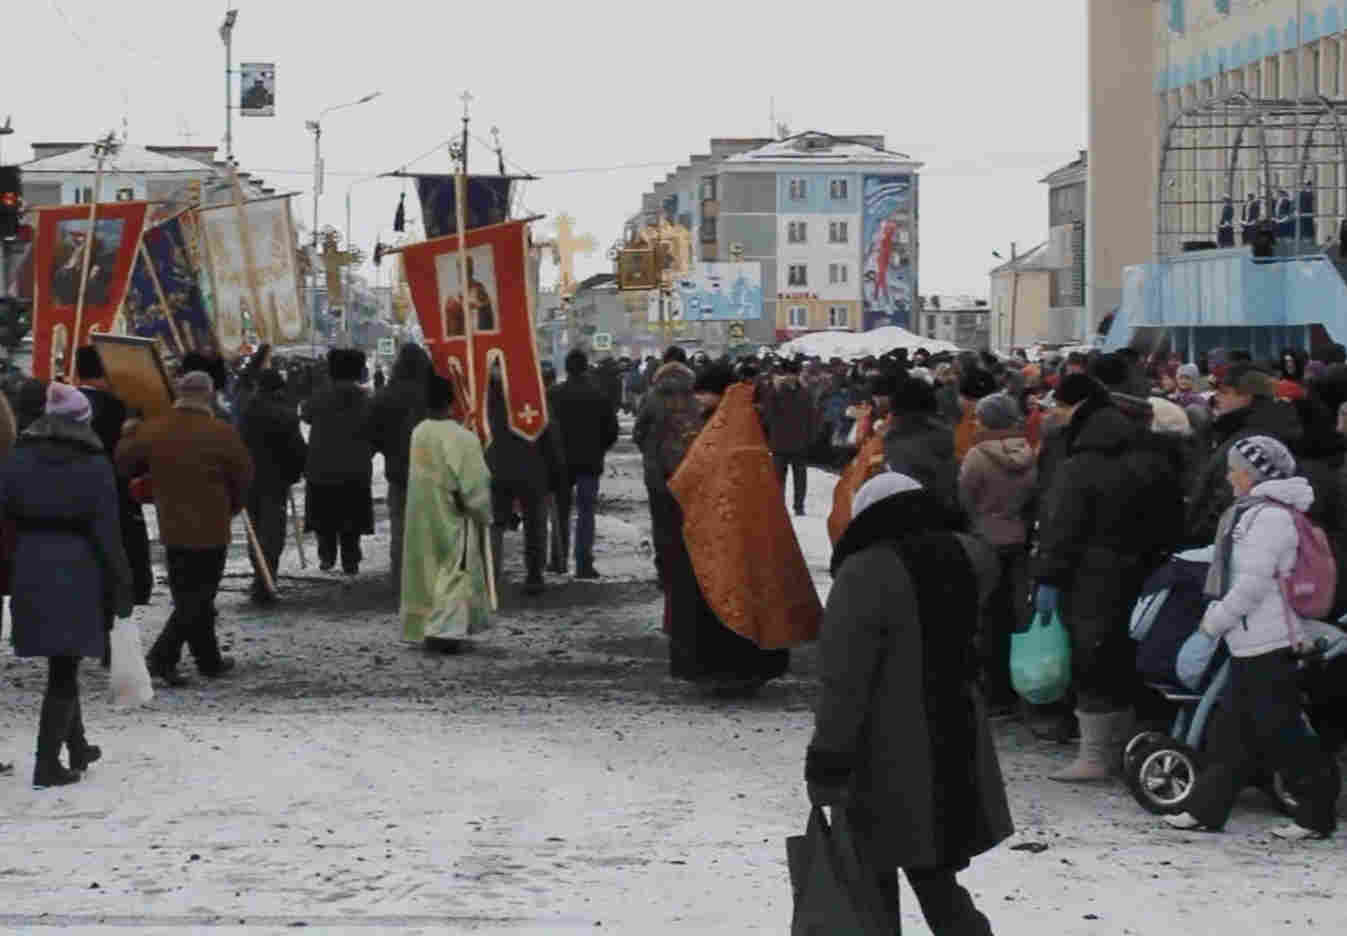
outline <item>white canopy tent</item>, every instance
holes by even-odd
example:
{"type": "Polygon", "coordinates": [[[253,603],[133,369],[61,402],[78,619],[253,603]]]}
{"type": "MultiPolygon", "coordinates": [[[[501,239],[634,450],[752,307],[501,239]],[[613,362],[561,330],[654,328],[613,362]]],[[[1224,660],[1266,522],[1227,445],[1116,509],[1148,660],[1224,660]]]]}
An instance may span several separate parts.
{"type": "Polygon", "coordinates": [[[849,361],[871,356],[879,356],[900,348],[907,348],[910,354],[923,347],[932,354],[965,350],[949,342],[920,336],[898,326],[886,326],[866,332],[828,331],[807,334],[778,346],[776,353],[782,356],[813,356],[826,360],[834,357],[849,361]]]}

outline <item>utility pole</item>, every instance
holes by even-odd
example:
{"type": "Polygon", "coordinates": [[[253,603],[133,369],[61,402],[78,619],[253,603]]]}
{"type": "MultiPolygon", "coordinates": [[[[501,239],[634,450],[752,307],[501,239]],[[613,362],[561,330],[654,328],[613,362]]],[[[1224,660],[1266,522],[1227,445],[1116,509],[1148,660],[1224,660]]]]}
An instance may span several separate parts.
{"type": "Polygon", "coordinates": [[[225,110],[226,120],[225,141],[226,161],[232,165],[234,160],[232,144],[232,33],[237,17],[237,10],[231,8],[226,12],[224,21],[219,30],[219,34],[224,44],[226,57],[225,80],[225,110]]]}

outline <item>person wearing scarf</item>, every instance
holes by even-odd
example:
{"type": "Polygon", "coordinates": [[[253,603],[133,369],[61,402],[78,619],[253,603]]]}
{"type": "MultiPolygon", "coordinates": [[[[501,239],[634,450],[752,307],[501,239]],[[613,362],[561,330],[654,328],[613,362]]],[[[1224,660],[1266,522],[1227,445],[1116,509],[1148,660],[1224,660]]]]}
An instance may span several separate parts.
{"type": "Polygon", "coordinates": [[[899,924],[897,867],[905,871],[933,933],[991,934],[990,924],[955,877],[972,859],[1007,838],[1013,830],[1003,782],[977,683],[978,668],[974,642],[980,606],[996,584],[997,560],[992,548],[974,538],[953,532],[947,507],[911,477],[888,471],[863,484],[853,502],[853,517],[832,555],[833,580],[820,637],[820,685],[814,733],[806,755],[805,776],[811,804],[846,809],[864,862],[874,873],[895,931],[899,924]]]}
{"type": "Polygon", "coordinates": [[[12,456],[0,465],[0,512],[15,524],[16,534],[10,595],[15,655],[48,658],[47,683],[40,710],[33,780],[36,789],[74,783],[103,752],[86,741],[78,684],[80,657],[101,658],[113,614],[128,618],[132,612],[131,572],[123,550],[120,525],[120,504],[113,468],[90,424],[91,404],[81,392],[61,383],[48,385],[44,414],[22,433],[12,456]],[[69,768],[59,760],[62,746],[68,750],[69,768]]]}
{"type": "Polygon", "coordinates": [[[1271,436],[1252,436],[1235,442],[1228,453],[1228,478],[1237,500],[1221,516],[1205,592],[1211,600],[1200,627],[1208,637],[1224,640],[1231,654],[1230,681],[1223,703],[1232,729],[1217,733],[1208,768],[1200,774],[1185,812],[1164,818],[1172,828],[1223,830],[1239,793],[1261,771],[1283,770],[1295,786],[1297,804],[1292,825],[1272,830],[1274,835],[1289,840],[1330,837],[1336,829],[1335,805],[1342,784],[1337,764],[1301,726],[1301,703],[1295,647],[1300,623],[1281,586],[1295,566],[1299,542],[1294,513],[1307,511],[1315,496],[1307,480],[1295,476],[1296,461],[1288,449],[1271,436]]]}

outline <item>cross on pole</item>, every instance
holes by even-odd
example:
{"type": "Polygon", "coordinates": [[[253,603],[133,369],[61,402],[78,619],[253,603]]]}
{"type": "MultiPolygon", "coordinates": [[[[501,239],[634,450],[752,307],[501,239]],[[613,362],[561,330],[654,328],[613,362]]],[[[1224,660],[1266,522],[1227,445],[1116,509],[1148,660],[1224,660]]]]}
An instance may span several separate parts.
{"type": "Polygon", "coordinates": [[[557,219],[558,232],[554,248],[560,275],[559,291],[563,295],[573,294],[576,284],[574,278],[574,257],[579,254],[592,254],[599,246],[592,234],[576,235],[574,229],[574,220],[569,214],[563,213],[557,219]]]}
{"type": "Polygon", "coordinates": [[[466,177],[468,170],[468,154],[469,132],[470,106],[474,98],[469,90],[465,90],[460,97],[463,104],[461,151],[461,160],[462,172],[466,177]]]}

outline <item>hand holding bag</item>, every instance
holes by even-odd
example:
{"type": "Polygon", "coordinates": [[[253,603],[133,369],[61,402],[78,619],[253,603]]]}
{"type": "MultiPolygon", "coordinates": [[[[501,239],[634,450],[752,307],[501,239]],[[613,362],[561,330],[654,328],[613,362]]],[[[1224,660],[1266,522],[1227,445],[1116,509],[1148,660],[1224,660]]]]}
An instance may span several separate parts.
{"type": "Polygon", "coordinates": [[[110,636],[111,657],[109,675],[109,687],[113,704],[122,707],[129,707],[146,704],[153,699],[153,688],[144,658],[138,626],[127,618],[121,618],[116,621],[110,636]]]}
{"type": "Polygon", "coordinates": [[[853,936],[890,936],[896,929],[897,919],[889,919],[877,885],[876,873],[861,860],[844,808],[833,808],[831,824],[820,806],[811,809],[806,835],[789,837],[786,842],[788,863],[794,897],[791,936],[831,936],[838,933],[853,936]]]}
{"type": "Polygon", "coordinates": [[[1027,631],[1012,633],[1011,638],[1010,672],[1013,689],[1026,701],[1035,705],[1051,704],[1063,698],[1071,684],[1071,648],[1069,636],[1063,624],[1058,610],[1036,612],[1027,631]]]}

